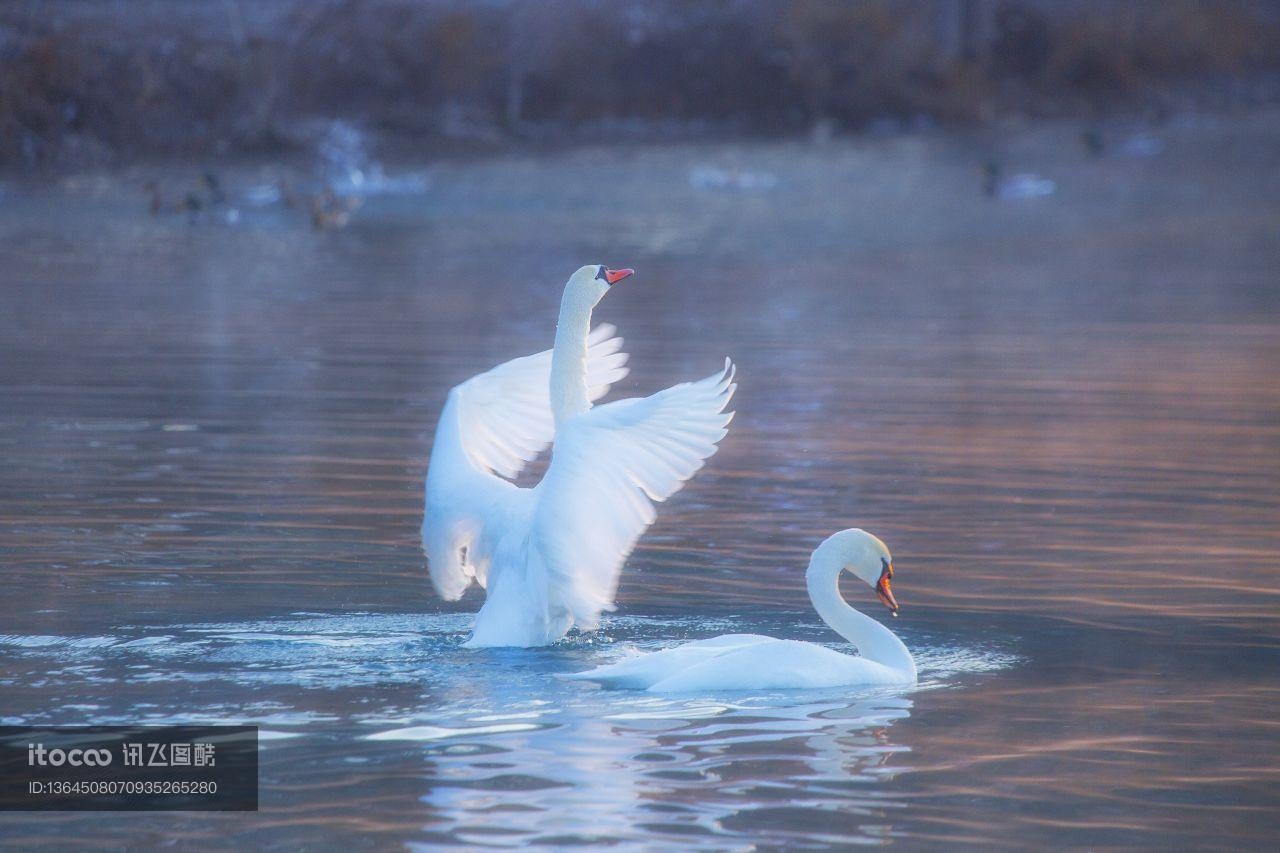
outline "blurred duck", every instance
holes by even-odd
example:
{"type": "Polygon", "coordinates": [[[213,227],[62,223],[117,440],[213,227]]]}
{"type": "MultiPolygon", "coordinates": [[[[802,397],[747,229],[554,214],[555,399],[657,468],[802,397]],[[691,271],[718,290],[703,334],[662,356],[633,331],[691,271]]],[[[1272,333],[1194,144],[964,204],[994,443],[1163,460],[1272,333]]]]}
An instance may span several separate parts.
{"type": "Polygon", "coordinates": [[[353,213],[362,205],[363,201],[360,197],[345,197],[337,195],[332,188],[326,187],[322,192],[310,197],[308,205],[313,228],[317,230],[332,230],[345,227],[349,222],[353,213]]]}
{"type": "Polygon", "coordinates": [[[847,604],[839,592],[839,577],[846,569],[871,586],[896,618],[899,607],[889,584],[894,572],[891,553],[880,539],[860,529],[848,529],[829,536],[813,553],[805,576],[812,605],[826,624],[859,650],[860,656],[847,655],[816,644],[752,634],[733,634],[689,643],[567,676],[572,679],[594,681],[608,687],[667,693],[681,692],[819,688],[864,685],[913,685],[916,680],[915,662],[908,649],[892,631],[847,604]]]}
{"type": "Polygon", "coordinates": [[[188,215],[188,220],[192,223],[198,221],[199,216],[204,207],[204,203],[200,196],[197,192],[188,192],[184,198],[183,206],[188,215]]]}
{"type": "Polygon", "coordinates": [[[1056,185],[1053,180],[1031,173],[1016,173],[1007,177],[1002,175],[1002,167],[997,161],[989,160],[983,166],[983,191],[985,195],[1003,200],[1014,200],[1041,197],[1051,195],[1056,191],[1056,185]]]}
{"type": "MultiPolygon", "coordinates": [[[[223,205],[226,201],[226,195],[217,176],[212,171],[205,171],[198,180],[195,187],[180,195],[171,203],[159,182],[153,179],[147,180],[143,186],[148,198],[148,205],[150,213],[155,216],[168,212],[185,212],[190,222],[196,223],[205,211],[223,205]]],[[[227,220],[238,219],[238,213],[233,210],[228,212],[227,220]]]]}
{"type": "Polygon", "coordinates": [[[200,186],[210,206],[216,206],[225,203],[226,197],[222,189],[221,182],[213,172],[206,171],[201,175],[200,186]]]}

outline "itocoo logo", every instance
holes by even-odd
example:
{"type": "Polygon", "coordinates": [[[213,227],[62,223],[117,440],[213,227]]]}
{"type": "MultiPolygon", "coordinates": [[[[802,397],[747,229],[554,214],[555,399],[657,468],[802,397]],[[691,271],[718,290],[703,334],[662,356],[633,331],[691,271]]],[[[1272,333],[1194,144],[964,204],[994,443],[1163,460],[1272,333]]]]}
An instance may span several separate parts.
{"type": "Polygon", "coordinates": [[[112,753],[106,749],[75,749],[65,750],[57,748],[48,749],[42,743],[38,744],[28,744],[28,766],[61,766],[65,764],[72,766],[104,766],[112,763],[112,753]]]}

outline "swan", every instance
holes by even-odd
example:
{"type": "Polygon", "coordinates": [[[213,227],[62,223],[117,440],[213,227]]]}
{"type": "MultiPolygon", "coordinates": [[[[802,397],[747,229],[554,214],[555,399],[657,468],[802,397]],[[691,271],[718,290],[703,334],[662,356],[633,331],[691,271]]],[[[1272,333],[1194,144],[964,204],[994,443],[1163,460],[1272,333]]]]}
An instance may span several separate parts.
{"type": "Polygon", "coordinates": [[[623,562],[656,515],[653,504],[674,495],[716,450],[733,414],[724,410],[735,390],[732,362],[726,358],[723,370],[699,381],[679,384],[644,398],[625,399],[598,406],[591,405],[628,372],[612,325],[590,330],[592,310],[611,288],[634,272],[590,264],[577,270],[565,285],[552,350],[508,361],[453,388],[448,394],[434,436],[426,479],[422,544],[434,588],[444,600],[457,600],[474,581],[487,590],[467,647],[542,646],[561,638],[572,627],[594,629],[602,611],[611,609],[623,562]],[[531,488],[519,488],[509,480],[551,443],[551,459],[542,480],[531,488]]]}
{"type": "Polygon", "coordinates": [[[896,618],[899,607],[889,584],[894,572],[890,552],[880,539],[855,527],[831,535],[813,552],[806,574],[808,593],[815,609],[827,625],[860,649],[860,657],[844,654],[817,644],[750,634],[732,634],[689,643],[567,676],[571,679],[593,681],[608,687],[638,689],[664,693],[710,691],[838,687],[856,685],[910,685],[916,682],[916,669],[911,653],[892,631],[847,604],[839,593],[839,575],[846,569],[870,585],[896,618]]]}

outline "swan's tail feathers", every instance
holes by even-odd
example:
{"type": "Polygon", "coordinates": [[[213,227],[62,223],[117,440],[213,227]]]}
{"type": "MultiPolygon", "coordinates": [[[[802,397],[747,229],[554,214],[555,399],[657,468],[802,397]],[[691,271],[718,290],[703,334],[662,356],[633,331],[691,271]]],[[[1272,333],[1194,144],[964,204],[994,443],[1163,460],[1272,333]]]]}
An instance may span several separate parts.
{"type": "Polygon", "coordinates": [[[654,502],[666,500],[703,466],[727,432],[732,413],[724,411],[736,389],[732,362],[727,360],[723,370],[701,380],[677,385],[646,398],[623,400],[599,406],[564,424],[557,438],[551,464],[539,490],[533,530],[558,596],[581,628],[594,628],[601,613],[612,608],[622,566],[640,537],[655,518],[654,502]]]}

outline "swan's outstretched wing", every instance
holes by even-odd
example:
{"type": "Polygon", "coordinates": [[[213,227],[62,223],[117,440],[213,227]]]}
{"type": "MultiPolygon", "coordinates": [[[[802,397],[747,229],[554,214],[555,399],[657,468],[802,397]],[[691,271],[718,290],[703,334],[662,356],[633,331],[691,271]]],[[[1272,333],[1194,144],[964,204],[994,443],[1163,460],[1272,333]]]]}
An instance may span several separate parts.
{"type": "MultiPolygon", "coordinates": [[[[553,441],[555,429],[549,394],[552,349],[508,361],[457,386],[462,448],[475,468],[511,479],[553,441]]],[[[588,336],[587,382],[589,399],[593,401],[605,395],[612,384],[626,377],[628,355],[620,350],[624,340],[614,335],[615,326],[601,323],[588,336]]]]}
{"type": "MultiPolygon", "coordinates": [[[[422,541],[435,591],[448,601],[461,597],[473,579],[485,585],[489,555],[475,547],[485,527],[505,520],[510,508],[504,500],[515,488],[502,477],[512,478],[553,440],[555,429],[549,394],[551,349],[533,355],[514,359],[461,383],[450,391],[435,432],[427,474],[422,541]]],[[[587,381],[590,399],[597,399],[628,373],[627,354],[620,351],[622,339],[614,336],[614,326],[602,323],[588,337],[587,381]]]]}
{"type": "Polygon", "coordinates": [[[715,451],[733,414],[724,410],[735,390],[732,363],[726,358],[724,371],[700,381],[677,385],[646,398],[624,400],[597,407],[564,423],[557,435],[548,472],[538,487],[532,534],[549,575],[550,587],[578,626],[595,627],[600,613],[611,608],[622,566],[640,536],[656,517],[652,502],[665,500],[679,489],[715,451]]]}

